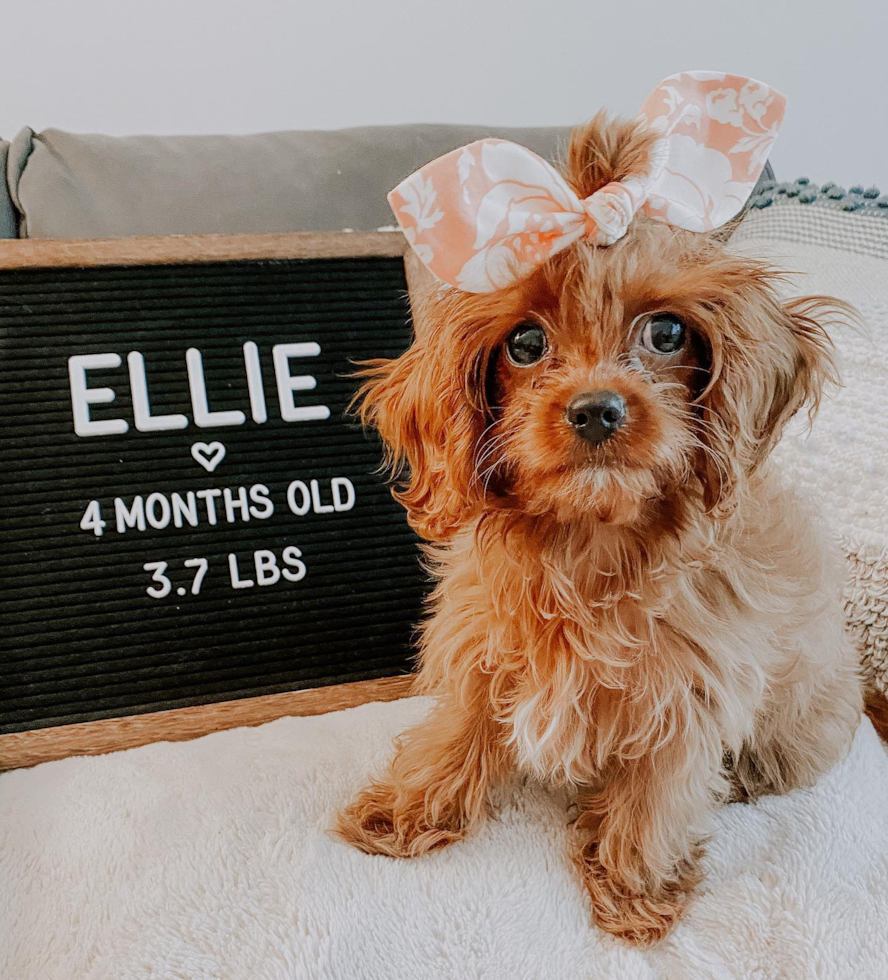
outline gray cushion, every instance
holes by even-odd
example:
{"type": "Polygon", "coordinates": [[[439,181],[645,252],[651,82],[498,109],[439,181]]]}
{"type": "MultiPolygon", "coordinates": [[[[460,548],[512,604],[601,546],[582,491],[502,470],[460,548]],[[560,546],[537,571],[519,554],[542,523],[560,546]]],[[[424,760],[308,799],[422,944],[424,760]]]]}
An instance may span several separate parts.
{"type": "Polygon", "coordinates": [[[7,181],[7,167],[9,152],[9,142],[0,139],[0,239],[17,237],[17,217],[10,196],[7,181]]]}
{"type": "Polygon", "coordinates": [[[570,131],[565,127],[523,129],[449,125],[411,125],[324,131],[283,132],[244,136],[150,136],[116,137],[74,134],[52,129],[36,134],[27,128],[14,139],[10,156],[10,189],[21,216],[20,236],[56,239],[198,233],[256,233],[306,230],[373,229],[393,222],[385,194],[409,173],[448,150],[488,135],[512,139],[551,159],[557,155],[570,131]]]}

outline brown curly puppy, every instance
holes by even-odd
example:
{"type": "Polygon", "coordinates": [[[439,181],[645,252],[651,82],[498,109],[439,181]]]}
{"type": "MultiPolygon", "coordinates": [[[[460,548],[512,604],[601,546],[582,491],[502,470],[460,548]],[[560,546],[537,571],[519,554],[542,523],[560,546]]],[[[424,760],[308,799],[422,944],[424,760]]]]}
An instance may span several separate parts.
{"type": "MultiPolygon", "coordinates": [[[[716,237],[686,232],[637,215],[627,236],[607,249],[579,241],[521,282],[492,294],[476,295],[445,287],[430,292],[416,309],[417,339],[404,356],[368,367],[361,411],[390,447],[394,468],[409,467],[409,483],[396,494],[424,538],[437,583],[422,632],[420,690],[437,696],[437,706],[427,721],[401,738],[391,767],[338,817],[337,834],[367,852],[411,858],[461,839],[484,820],[489,788],[515,770],[574,787],[579,816],[573,824],[575,857],[601,927],[628,940],[647,943],[665,935],[698,877],[698,859],[712,809],[735,793],[747,797],[809,785],[847,751],[863,707],[856,658],[843,635],[839,574],[813,516],[768,467],[768,456],[789,419],[804,406],[812,411],[834,370],[825,325],[849,311],[824,296],[781,302],[774,288],[777,273],[759,262],[727,253],[716,237]]],[[[646,171],[654,135],[640,123],[598,118],[574,134],[565,175],[582,198],[613,180],[646,171]]]]}

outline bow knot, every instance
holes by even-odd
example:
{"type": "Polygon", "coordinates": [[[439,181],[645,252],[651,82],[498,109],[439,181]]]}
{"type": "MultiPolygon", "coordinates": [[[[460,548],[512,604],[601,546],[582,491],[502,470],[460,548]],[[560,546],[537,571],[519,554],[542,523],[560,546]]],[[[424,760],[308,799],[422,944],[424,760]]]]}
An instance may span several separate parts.
{"type": "Polygon", "coordinates": [[[613,244],[625,235],[631,222],[637,211],[644,201],[644,191],[643,182],[637,179],[628,179],[621,181],[612,181],[582,201],[582,207],[591,224],[586,235],[594,240],[595,244],[605,246],[613,244]]]}
{"type": "Polygon", "coordinates": [[[442,156],[407,178],[388,195],[395,216],[416,254],[438,278],[467,292],[488,293],[515,282],[583,236],[599,246],[609,246],[622,239],[639,209],[650,217],[687,230],[705,232],[720,226],[740,212],[753,190],[782,122],[786,98],[764,84],[744,77],[711,72],[687,72],[665,78],[644,103],[640,115],[659,136],[650,156],[648,172],[611,182],[583,200],[550,164],[528,149],[507,141],[487,138],[442,156]]]}

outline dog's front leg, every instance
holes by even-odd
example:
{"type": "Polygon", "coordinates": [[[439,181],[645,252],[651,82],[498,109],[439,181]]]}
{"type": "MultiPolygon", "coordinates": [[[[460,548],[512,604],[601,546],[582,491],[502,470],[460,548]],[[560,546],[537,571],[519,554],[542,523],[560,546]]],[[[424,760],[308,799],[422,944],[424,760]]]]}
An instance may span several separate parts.
{"type": "Polygon", "coordinates": [[[487,789],[505,768],[505,757],[501,736],[490,719],[488,704],[464,705],[446,696],[422,724],[409,731],[399,739],[396,755],[384,775],[372,783],[339,815],[334,830],[341,838],[366,852],[402,857],[415,857],[463,838],[482,821],[487,811],[487,789]]]}
{"type": "Polygon", "coordinates": [[[728,787],[722,771],[722,744],[714,725],[707,719],[692,714],[673,729],[670,740],[636,760],[622,762],[611,771],[602,790],[579,800],[580,814],[575,824],[576,858],[592,901],[595,919],[603,929],[630,942],[645,944],[660,940],[680,916],[687,893],[700,878],[697,866],[710,811],[728,787]]]}

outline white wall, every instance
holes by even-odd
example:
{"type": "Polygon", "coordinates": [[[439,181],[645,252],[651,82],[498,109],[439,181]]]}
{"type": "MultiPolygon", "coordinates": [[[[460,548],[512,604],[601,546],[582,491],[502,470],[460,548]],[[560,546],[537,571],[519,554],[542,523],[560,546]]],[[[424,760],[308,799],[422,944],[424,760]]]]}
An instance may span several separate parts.
{"type": "Polygon", "coordinates": [[[23,125],[116,134],[246,132],[291,128],[329,128],[374,123],[449,121],[520,125],[581,121],[602,105],[631,115],[659,78],[683,68],[708,68],[752,75],[784,91],[791,101],[787,121],[772,158],[779,176],[888,185],[888,0],[547,0],[236,0],[7,0],[0,8],[4,38],[0,133],[7,138],[23,125]]]}

